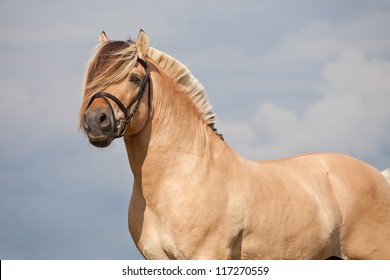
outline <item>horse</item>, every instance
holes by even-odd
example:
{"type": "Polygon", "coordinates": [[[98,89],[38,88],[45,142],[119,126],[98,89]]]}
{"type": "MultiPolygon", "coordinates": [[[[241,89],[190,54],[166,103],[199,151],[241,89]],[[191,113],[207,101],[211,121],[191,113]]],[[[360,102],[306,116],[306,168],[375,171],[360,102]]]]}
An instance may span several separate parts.
{"type": "Polygon", "coordinates": [[[136,246],[145,259],[324,259],[331,257],[346,259],[390,259],[390,170],[382,173],[365,162],[347,155],[332,153],[315,153],[274,160],[251,161],[244,158],[229,146],[215,128],[216,119],[203,87],[186,66],[174,58],[150,46],[149,36],[141,29],[136,41],[111,41],[103,31],[97,46],[87,65],[79,118],[79,127],[88,137],[90,144],[102,148],[109,146],[114,139],[123,137],[134,180],[128,212],[128,225],[131,236],[136,246]]]}

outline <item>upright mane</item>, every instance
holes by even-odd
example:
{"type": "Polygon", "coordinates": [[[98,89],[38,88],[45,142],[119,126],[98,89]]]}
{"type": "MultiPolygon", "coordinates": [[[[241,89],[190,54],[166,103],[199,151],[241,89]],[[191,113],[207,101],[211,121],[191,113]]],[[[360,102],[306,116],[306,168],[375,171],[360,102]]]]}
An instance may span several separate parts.
{"type": "MultiPolygon", "coordinates": [[[[91,96],[97,92],[102,90],[111,84],[117,83],[127,76],[130,70],[135,65],[137,58],[137,48],[135,43],[130,40],[126,41],[108,41],[99,44],[95,50],[87,65],[84,86],[84,94],[83,103],[81,107],[79,120],[81,120],[82,114],[85,110],[91,96]]],[[[188,68],[176,59],[154,48],[150,47],[148,52],[147,57],[156,63],[162,69],[179,85],[184,89],[184,91],[190,98],[205,122],[210,127],[222,138],[222,135],[218,134],[214,126],[216,119],[215,115],[212,110],[212,107],[206,96],[204,88],[198,80],[193,76],[188,68]]]]}
{"type": "Polygon", "coordinates": [[[183,64],[174,58],[154,48],[150,47],[147,56],[152,60],[161,68],[178,84],[185,89],[184,92],[189,95],[190,99],[203,117],[204,121],[212,128],[216,120],[215,114],[213,113],[211,104],[207,99],[204,88],[198,80],[193,76],[188,68],[183,64]]]}

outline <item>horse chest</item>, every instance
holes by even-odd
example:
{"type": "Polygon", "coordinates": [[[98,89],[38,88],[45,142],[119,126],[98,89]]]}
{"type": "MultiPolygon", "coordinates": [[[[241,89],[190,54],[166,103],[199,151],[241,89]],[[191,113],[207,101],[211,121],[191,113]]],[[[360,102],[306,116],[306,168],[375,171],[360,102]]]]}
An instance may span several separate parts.
{"type": "Polygon", "coordinates": [[[219,234],[209,234],[210,227],[203,227],[199,224],[195,227],[185,219],[172,221],[173,220],[166,220],[162,217],[155,216],[146,210],[144,216],[142,227],[138,243],[135,239],[136,244],[143,256],[148,259],[227,259],[231,258],[230,253],[229,246],[218,246],[226,243],[231,239],[220,232],[219,234]]]}
{"type": "Polygon", "coordinates": [[[170,224],[163,223],[155,219],[146,219],[144,221],[139,244],[139,248],[144,256],[148,259],[189,259],[193,257],[194,248],[196,243],[194,234],[190,234],[181,226],[174,227],[170,224]]]}

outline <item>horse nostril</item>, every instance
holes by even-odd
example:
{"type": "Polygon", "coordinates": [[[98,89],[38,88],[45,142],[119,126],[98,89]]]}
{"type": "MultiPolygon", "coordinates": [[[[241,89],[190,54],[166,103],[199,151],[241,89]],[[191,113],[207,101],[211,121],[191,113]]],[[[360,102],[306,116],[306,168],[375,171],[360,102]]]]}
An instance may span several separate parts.
{"type": "Polygon", "coordinates": [[[105,122],[107,118],[107,115],[105,113],[101,113],[99,117],[98,118],[99,123],[101,124],[105,122]]]}
{"type": "Polygon", "coordinates": [[[85,116],[84,115],[84,119],[82,123],[82,127],[83,127],[85,131],[88,131],[89,128],[88,123],[86,120],[85,116]]]}
{"type": "Polygon", "coordinates": [[[105,130],[111,130],[112,128],[110,119],[106,112],[102,112],[98,115],[97,120],[99,125],[101,129],[105,130]]]}
{"type": "Polygon", "coordinates": [[[113,131],[113,126],[111,118],[108,112],[105,111],[104,108],[98,108],[94,109],[91,109],[84,113],[84,122],[83,127],[87,133],[93,134],[100,133],[109,133],[113,131]]]}

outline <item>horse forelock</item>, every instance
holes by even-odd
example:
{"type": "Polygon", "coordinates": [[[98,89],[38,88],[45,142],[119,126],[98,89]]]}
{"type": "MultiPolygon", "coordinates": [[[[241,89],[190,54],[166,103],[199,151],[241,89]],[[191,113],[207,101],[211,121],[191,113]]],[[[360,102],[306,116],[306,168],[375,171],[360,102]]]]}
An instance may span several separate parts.
{"type": "Polygon", "coordinates": [[[87,65],[84,82],[83,93],[83,99],[79,119],[81,120],[87,105],[92,95],[102,90],[112,84],[119,82],[127,76],[136,63],[137,57],[137,49],[134,43],[130,40],[128,41],[109,41],[101,43],[96,47],[87,65]]]}
{"type": "Polygon", "coordinates": [[[123,79],[134,66],[137,58],[137,50],[134,43],[122,41],[110,41],[98,45],[88,64],[85,79],[85,93],[88,94],[95,87],[104,87],[110,84],[118,82],[123,79]]]}

